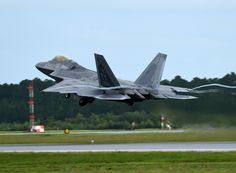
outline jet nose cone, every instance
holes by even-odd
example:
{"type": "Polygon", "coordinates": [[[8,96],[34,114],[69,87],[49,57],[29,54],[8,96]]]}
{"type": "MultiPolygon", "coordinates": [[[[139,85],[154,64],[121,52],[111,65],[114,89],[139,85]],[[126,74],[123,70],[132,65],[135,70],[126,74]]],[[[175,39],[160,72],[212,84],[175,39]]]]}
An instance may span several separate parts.
{"type": "Polygon", "coordinates": [[[47,63],[45,62],[41,62],[35,65],[35,67],[40,71],[46,74],[47,73],[48,74],[52,72],[51,69],[49,72],[49,69],[47,67],[47,63]]]}
{"type": "Polygon", "coordinates": [[[38,69],[40,69],[45,67],[45,63],[44,63],[40,62],[42,63],[38,63],[34,66],[38,69]]]}
{"type": "Polygon", "coordinates": [[[35,65],[35,66],[38,70],[47,75],[51,74],[53,71],[52,69],[48,67],[48,63],[46,62],[42,62],[35,65]]]}

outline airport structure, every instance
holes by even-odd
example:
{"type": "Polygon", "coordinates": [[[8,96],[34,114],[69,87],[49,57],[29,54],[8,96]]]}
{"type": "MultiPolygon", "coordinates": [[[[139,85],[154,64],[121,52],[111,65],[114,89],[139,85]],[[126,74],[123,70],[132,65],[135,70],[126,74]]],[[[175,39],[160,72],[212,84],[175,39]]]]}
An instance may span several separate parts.
{"type": "Polygon", "coordinates": [[[29,130],[32,132],[40,133],[44,133],[45,129],[44,125],[35,125],[35,114],[34,110],[35,112],[34,97],[34,88],[33,81],[30,81],[30,82],[27,88],[29,92],[29,98],[28,102],[29,106],[29,130]]]}
{"type": "Polygon", "coordinates": [[[35,120],[34,107],[34,94],[33,81],[30,81],[29,86],[27,88],[29,92],[29,98],[28,102],[29,106],[29,129],[32,130],[32,128],[33,128],[35,124],[35,120]]]}

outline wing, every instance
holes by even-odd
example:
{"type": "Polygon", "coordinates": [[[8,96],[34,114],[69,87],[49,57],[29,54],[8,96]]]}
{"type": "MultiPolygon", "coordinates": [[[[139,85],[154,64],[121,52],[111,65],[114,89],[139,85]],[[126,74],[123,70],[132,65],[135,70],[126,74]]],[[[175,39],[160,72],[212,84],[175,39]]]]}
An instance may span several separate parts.
{"type": "Polygon", "coordinates": [[[125,94],[121,94],[116,92],[111,89],[109,91],[109,88],[101,88],[96,86],[88,85],[88,84],[83,82],[83,81],[72,79],[65,79],[65,80],[50,87],[42,91],[47,92],[57,92],[63,94],[68,94],[68,93],[72,94],[76,94],[81,97],[91,97],[102,100],[126,100],[131,98],[129,96],[125,94]]]}
{"type": "Polygon", "coordinates": [[[68,93],[73,94],[77,94],[78,96],[89,97],[95,97],[95,96],[103,94],[104,93],[100,90],[97,90],[96,87],[90,86],[83,82],[78,80],[72,79],[67,79],[54,85],[42,91],[47,92],[57,92],[62,94],[66,94],[68,93]]]}

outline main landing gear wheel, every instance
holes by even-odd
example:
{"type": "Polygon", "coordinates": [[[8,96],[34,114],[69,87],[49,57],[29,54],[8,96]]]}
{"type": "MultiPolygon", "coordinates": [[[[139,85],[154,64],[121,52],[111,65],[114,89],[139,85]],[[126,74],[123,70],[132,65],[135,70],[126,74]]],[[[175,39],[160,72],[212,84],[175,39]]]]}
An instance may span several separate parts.
{"type": "Polygon", "coordinates": [[[66,94],[65,97],[67,99],[71,98],[70,97],[70,94],[66,94]]]}

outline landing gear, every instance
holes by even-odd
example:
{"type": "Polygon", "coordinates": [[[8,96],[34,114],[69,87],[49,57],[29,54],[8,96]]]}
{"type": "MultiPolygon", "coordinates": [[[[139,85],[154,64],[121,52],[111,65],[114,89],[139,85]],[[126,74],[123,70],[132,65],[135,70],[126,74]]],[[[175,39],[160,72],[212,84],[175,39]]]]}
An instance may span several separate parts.
{"type": "Polygon", "coordinates": [[[89,103],[91,103],[96,99],[89,97],[81,97],[79,101],[80,106],[82,106],[82,107],[89,103]]]}
{"type": "Polygon", "coordinates": [[[126,103],[130,106],[131,106],[135,103],[134,102],[133,100],[129,100],[124,103],[126,103]]]}
{"type": "Polygon", "coordinates": [[[65,95],[65,98],[68,99],[70,98],[70,94],[69,93],[65,95]]]}
{"type": "Polygon", "coordinates": [[[79,101],[80,106],[82,107],[86,105],[88,103],[85,99],[81,98],[79,101]]]}

